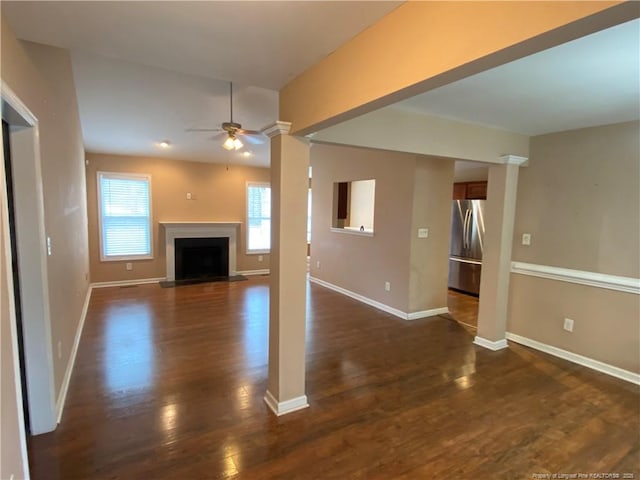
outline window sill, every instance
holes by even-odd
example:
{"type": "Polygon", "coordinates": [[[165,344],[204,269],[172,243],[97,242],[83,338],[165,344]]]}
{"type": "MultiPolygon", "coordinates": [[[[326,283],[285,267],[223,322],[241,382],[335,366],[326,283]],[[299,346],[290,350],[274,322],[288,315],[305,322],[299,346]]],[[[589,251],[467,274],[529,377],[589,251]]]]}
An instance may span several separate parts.
{"type": "Polygon", "coordinates": [[[151,255],[146,255],[142,256],[127,256],[109,257],[105,257],[101,256],[100,261],[103,262],[127,262],[145,260],[152,260],[155,258],[151,255]]]}
{"type": "Polygon", "coordinates": [[[270,254],[270,250],[254,250],[250,251],[246,251],[246,255],[266,255],[270,254]]]}
{"type": "Polygon", "coordinates": [[[331,232],[338,233],[353,235],[358,236],[373,237],[375,233],[371,230],[360,231],[360,230],[353,228],[343,228],[331,227],[330,230],[331,232]]]}

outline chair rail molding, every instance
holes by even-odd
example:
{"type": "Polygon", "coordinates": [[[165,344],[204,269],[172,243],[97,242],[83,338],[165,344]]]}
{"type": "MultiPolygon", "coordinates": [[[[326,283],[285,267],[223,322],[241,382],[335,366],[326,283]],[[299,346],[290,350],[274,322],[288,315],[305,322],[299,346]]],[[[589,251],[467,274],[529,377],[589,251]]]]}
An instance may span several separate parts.
{"type": "Polygon", "coordinates": [[[594,272],[577,270],[551,266],[526,263],[513,261],[511,265],[511,272],[517,274],[525,275],[571,283],[612,290],[639,295],[640,293],[640,279],[631,277],[618,276],[594,272]]]}

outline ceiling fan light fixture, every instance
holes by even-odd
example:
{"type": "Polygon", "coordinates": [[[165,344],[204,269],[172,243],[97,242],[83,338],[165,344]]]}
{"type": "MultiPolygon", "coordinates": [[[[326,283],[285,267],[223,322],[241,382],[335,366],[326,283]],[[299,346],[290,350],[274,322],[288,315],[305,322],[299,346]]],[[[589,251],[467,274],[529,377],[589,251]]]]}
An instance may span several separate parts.
{"type": "Polygon", "coordinates": [[[234,135],[230,133],[227,138],[224,142],[222,146],[227,150],[231,151],[232,150],[238,150],[242,148],[243,147],[243,143],[234,135]]]}
{"type": "Polygon", "coordinates": [[[227,150],[234,150],[235,148],[234,140],[235,141],[236,140],[234,137],[230,136],[228,136],[226,140],[224,142],[222,146],[227,150]]]}

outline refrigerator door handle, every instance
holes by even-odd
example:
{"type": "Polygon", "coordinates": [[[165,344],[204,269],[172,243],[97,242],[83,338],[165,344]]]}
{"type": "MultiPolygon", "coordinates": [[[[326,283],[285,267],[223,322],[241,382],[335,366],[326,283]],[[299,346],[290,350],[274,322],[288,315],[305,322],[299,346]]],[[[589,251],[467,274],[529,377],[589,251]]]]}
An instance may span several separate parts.
{"type": "Polygon", "coordinates": [[[463,227],[463,245],[464,249],[469,248],[468,237],[469,221],[471,212],[468,208],[465,212],[465,215],[463,227]]]}
{"type": "Polygon", "coordinates": [[[462,225],[462,239],[463,257],[464,255],[464,251],[466,248],[466,224],[468,212],[468,210],[465,210],[464,219],[462,225]]]}
{"type": "Polygon", "coordinates": [[[471,236],[472,232],[471,228],[473,224],[473,210],[469,210],[469,220],[467,220],[467,247],[471,249],[471,236]]]}

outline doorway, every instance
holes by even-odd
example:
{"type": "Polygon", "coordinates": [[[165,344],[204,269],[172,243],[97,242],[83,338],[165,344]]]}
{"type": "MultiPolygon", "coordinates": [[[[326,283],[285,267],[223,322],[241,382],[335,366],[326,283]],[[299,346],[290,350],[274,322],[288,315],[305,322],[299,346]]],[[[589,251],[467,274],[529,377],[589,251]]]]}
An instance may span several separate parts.
{"type": "Polygon", "coordinates": [[[6,83],[1,82],[1,91],[3,131],[3,159],[1,180],[4,184],[3,199],[7,193],[6,207],[2,207],[1,218],[5,245],[9,247],[2,252],[7,270],[7,284],[10,301],[11,342],[15,362],[20,368],[16,375],[16,397],[23,406],[24,430],[34,435],[54,430],[57,424],[48,286],[46,235],[40,159],[40,146],[38,120],[6,83]]]}
{"type": "Polygon", "coordinates": [[[484,249],[485,225],[485,216],[488,179],[488,166],[478,162],[464,161],[456,161],[454,169],[454,182],[452,190],[451,229],[449,256],[448,297],[448,307],[451,315],[456,321],[476,330],[479,304],[480,282],[484,249]]]}
{"type": "Polygon", "coordinates": [[[15,216],[15,201],[13,193],[13,182],[9,125],[3,118],[2,123],[2,132],[5,174],[5,184],[7,196],[7,204],[11,257],[11,273],[13,281],[13,291],[15,314],[15,321],[17,337],[18,356],[18,360],[20,375],[20,382],[22,389],[22,403],[23,417],[26,433],[30,433],[29,425],[30,425],[28,402],[25,355],[24,346],[22,310],[21,306],[19,269],[17,253],[17,242],[15,216]]]}

